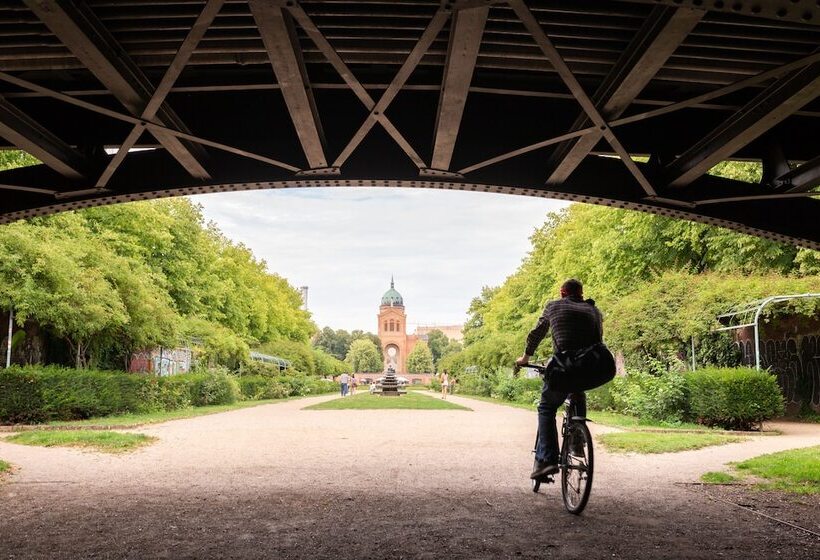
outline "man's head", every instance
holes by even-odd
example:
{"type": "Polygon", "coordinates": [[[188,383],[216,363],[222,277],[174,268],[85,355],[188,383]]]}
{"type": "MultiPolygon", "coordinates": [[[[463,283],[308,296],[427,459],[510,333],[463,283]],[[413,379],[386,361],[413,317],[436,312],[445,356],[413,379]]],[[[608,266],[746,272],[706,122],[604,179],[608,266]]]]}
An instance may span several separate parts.
{"type": "Polygon", "coordinates": [[[575,279],[567,279],[562,285],[560,289],[560,294],[562,298],[566,297],[575,296],[573,297],[583,298],[583,285],[579,280],[575,279]]]}

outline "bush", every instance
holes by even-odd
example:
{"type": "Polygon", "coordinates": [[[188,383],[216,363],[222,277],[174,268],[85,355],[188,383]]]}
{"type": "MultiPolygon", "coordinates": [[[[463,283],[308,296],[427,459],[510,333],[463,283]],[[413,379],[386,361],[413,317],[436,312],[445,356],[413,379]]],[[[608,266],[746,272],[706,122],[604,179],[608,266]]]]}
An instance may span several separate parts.
{"type": "Polygon", "coordinates": [[[281,375],[282,373],[278,365],[257,361],[251,361],[241,367],[241,377],[250,376],[258,376],[275,377],[281,375]]]}
{"type": "Polygon", "coordinates": [[[540,397],[540,391],[542,386],[542,382],[540,378],[515,378],[511,376],[503,376],[491,392],[492,397],[507,401],[525,404],[534,404],[540,397]]]}
{"type": "Polygon", "coordinates": [[[466,394],[490,397],[499,379],[498,373],[491,371],[480,371],[476,373],[463,373],[458,376],[457,392],[466,394]]]}
{"type": "Polygon", "coordinates": [[[236,402],[240,396],[240,389],[237,380],[224,369],[218,368],[208,370],[203,373],[182,374],[168,378],[172,383],[187,385],[189,391],[190,401],[193,406],[199,406],[229,404],[236,402]]]}
{"type": "Polygon", "coordinates": [[[13,367],[0,371],[0,421],[8,423],[33,423],[45,421],[46,419],[40,381],[38,377],[33,371],[13,367]]]}
{"type": "Polygon", "coordinates": [[[290,396],[290,391],[287,385],[272,377],[258,376],[243,376],[237,379],[242,396],[245,400],[280,399],[290,396]]]}
{"type": "Polygon", "coordinates": [[[53,420],[68,420],[102,416],[124,412],[139,412],[151,410],[155,392],[151,386],[151,381],[148,377],[120,372],[89,370],[75,370],[50,366],[46,367],[14,367],[3,370],[0,374],[0,422],[41,422],[53,420]]]}
{"type": "Polygon", "coordinates": [[[230,404],[240,399],[272,399],[335,392],[338,386],[333,381],[301,375],[271,377],[263,376],[245,376],[238,379],[222,369],[164,377],[119,372],[28,366],[0,370],[0,423],[35,423],[56,420],[71,420],[125,413],[140,413],[185,408],[191,406],[230,404]]]}
{"type": "Polygon", "coordinates": [[[593,410],[616,410],[615,403],[612,393],[612,383],[608,383],[602,386],[586,392],[588,409],[593,410]]]}
{"type": "Polygon", "coordinates": [[[614,378],[610,393],[615,410],[636,416],[640,419],[674,422],[681,422],[687,417],[688,405],[688,398],[686,381],[682,373],[671,371],[658,375],[654,375],[639,371],[632,371],[628,375],[614,378]]]}
{"type": "Polygon", "coordinates": [[[311,394],[318,394],[329,393],[337,391],[338,387],[335,381],[305,376],[281,376],[276,378],[260,376],[243,376],[238,379],[242,397],[247,400],[274,399],[280,399],[295,396],[303,396],[311,394]]]}
{"type": "Polygon", "coordinates": [[[690,406],[692,414],[700,424],[721,426],[726,429],[748,430],[771,418],[784,413],[784,400],[775,377],[767,372],[746,368],[710,368],[694,372],[688,375],[686,380],[690,396],[690,406]]]}

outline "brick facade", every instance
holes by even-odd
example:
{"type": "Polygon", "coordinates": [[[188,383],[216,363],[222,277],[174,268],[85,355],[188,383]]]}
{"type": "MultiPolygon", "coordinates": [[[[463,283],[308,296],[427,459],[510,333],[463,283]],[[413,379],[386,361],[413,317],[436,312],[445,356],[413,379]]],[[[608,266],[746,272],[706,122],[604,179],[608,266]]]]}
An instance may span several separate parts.
{"type": "Polygon", "coordinates": [[[418,340],[417,335],[407,335],[406,330],[407,321],[403,305],[380,305],[378,317],[378,335],[382,344],[382,351],[384,358],[384,367],[385,371],[392,364],[397,374],[407,377],[406,360],[418,340]]]}

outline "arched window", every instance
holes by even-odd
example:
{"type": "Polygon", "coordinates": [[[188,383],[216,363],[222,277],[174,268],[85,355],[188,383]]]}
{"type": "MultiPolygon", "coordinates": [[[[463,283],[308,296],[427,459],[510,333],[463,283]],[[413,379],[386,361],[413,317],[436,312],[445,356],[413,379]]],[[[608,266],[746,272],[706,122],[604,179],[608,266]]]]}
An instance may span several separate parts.
{"type": "Polygon", "coordinates": [[[384,321],[384,331],[387,331],[388,329],[388,322],[386,321],[384,321]]]}
{"type": "Polygon", "coordinates": [[[390,326],[389,331],[393,332],[394,330],[395,332],[395,324],[394,320],[391,319],[390,322],[390,326]]]}
{"type": "Polygon", "coordinates": [[[401,331],[400,322],[397,321],[396,326],[396,331],[401,331]]]}

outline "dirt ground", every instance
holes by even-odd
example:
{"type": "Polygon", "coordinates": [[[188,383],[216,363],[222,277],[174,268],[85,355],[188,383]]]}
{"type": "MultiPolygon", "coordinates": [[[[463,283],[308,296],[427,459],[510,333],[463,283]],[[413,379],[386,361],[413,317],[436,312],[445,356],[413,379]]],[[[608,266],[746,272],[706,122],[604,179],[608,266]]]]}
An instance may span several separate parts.
{"type": "MultiPolygon", "coordinates": [[[[449,558],[763,558],[820,559],[820,538],[723,501],[737,502],[820,533],[820,498],[770,497],[738,488],[692,485],[703,471],[720,470],[724,463],[786,448],[820,445],[820,426],[784,425],[785,436],[758,436],[741,443],[684,453],[646,457],[609,454],[597,446],[595,482],[589,505],[581,517],[564,512],[558,487],[550,486],[533,495],[528,480],[535,415],[528,411],[466,399],[452,398],[473,408],[473,412],[432,410],[310,411],[301,408],[329,397],[317,397],[156,425],[138,431],[157,436],[159,443],[127,455],[113,456],[68,449],[47,449],[0,443],[0,457],[18,466],[17,472],[0,484],[0,558],[449,558]]],[[[609,430],[593,425],[594,434],[609,430]]]]}

